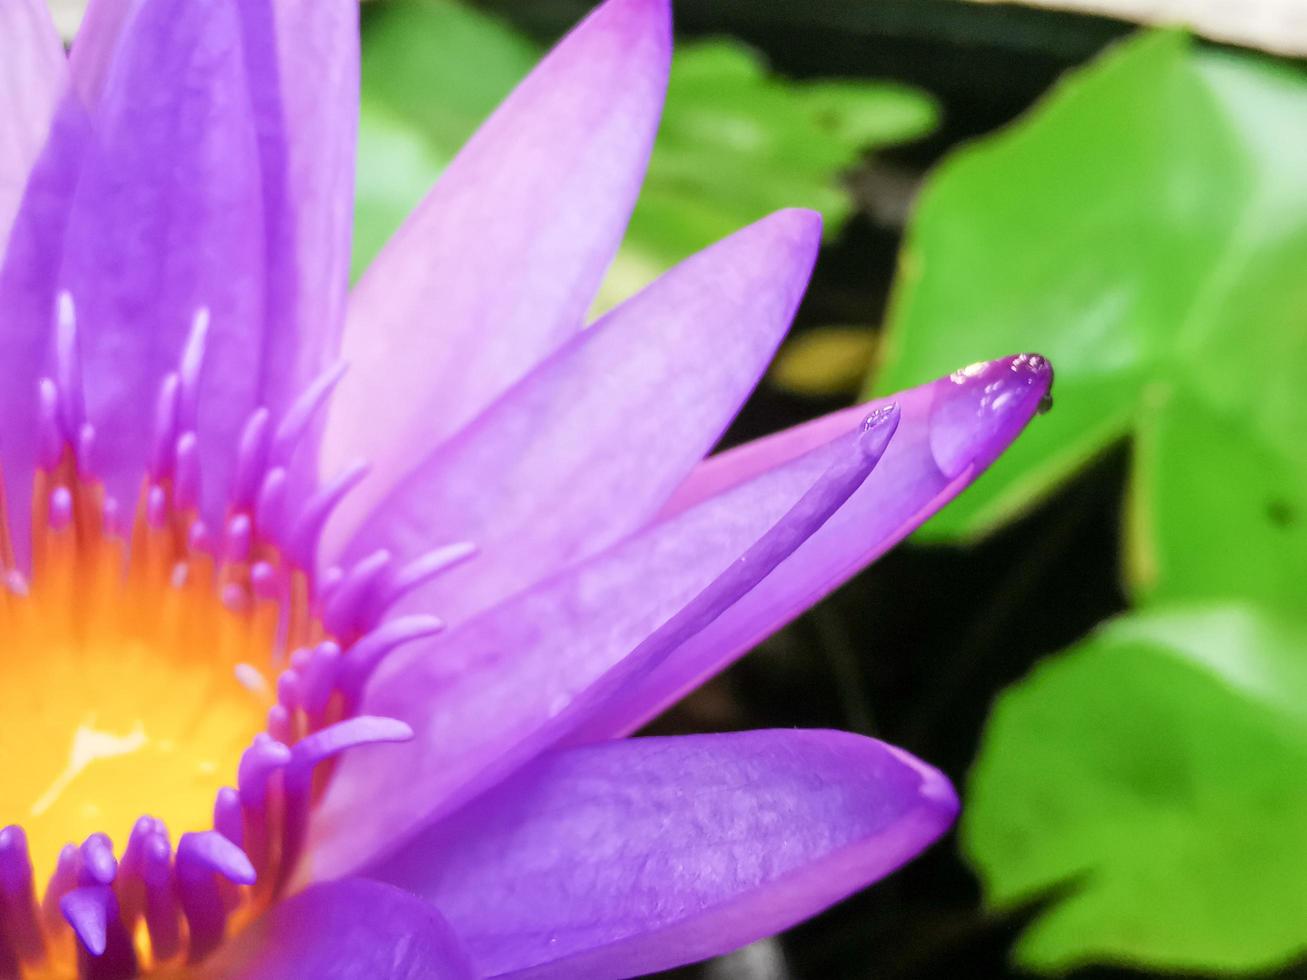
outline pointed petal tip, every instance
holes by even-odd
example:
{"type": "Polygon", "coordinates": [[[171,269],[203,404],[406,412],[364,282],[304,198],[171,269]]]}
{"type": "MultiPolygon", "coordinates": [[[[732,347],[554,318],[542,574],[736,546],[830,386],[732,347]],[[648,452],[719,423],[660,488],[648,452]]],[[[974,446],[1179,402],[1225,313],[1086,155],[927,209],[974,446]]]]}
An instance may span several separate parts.
{"type": "Polygon", "coordinates": [[[766,262],[774,266],[776,271],[784,270],[802,278],[805,287],[816,261],[822,238],[822,216],[818,212],[800,208],[788,208],[773,212],[738,230],[714,247],[726,247],[755,253],[750,263],[766,262]]]}
{"type": "Polygon", "coordinates": [[[823,230],[823,217],[819,211],[798,207],[781,209],[760,220],[757,225],[777,225],[789,235],[814,249],[819,247],[823,230]]]}
{"type": "Polygon", "coordinates": [[[665,91],[670,68],[673,44],[672,0],[604,0],[576,25],[554,50],[553,55],[562,53],[567,57],[585,50],[591,43],[598,43],[602,49],[615,49],[625,52],[625,57],[631,58],[633,70],[640,67],[653,72],[659,88],[665,91]]]}
{"type": "Polygon", "coordinates": [[[670,50],[672,31],[672,0],[607,0],[595,8],[583,24],[588,23],[594,25],[601,24],[626,30],[633,34],[646,35],[665,39],[665,46],[670,50]]]}
{"type": "Polygon", "coordinates": [[[1019,433],[1034,415],[1048,407],[1054,371],[1047,359],[1037,354],[1019,354],[964,367],[938,382],[931,417],[930,445],[937,465],[946,476],[952,478],[960,475],[970,466],[982,469],[993,461],[1019,433]]]}
{"type": "Polygon", "coordinates": [[[901,411],[897,402],[890,402],[875,409],[864,419],[859,437],[859,448],[865,457],[878,459],[884,452],[897,429],[901,416],[901,411]]]}
{"type": "Polygon", "coordinates": [[[917,792],[920,807],[932,813],[938,819],[938,830],[935,836],[942,835],[953,823],[960,810],[960,800],[950,780],[942,772],[900,748],[885,744],[885,749],[900,762],[917,773],[921,779],[917,792]]]}

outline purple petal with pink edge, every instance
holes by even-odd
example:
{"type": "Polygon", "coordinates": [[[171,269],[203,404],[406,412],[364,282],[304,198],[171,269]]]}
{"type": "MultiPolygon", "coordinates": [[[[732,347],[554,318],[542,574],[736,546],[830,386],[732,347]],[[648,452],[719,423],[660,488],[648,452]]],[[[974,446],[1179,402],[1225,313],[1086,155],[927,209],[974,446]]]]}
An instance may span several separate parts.
{"type": "Polygon", "coordinates": [[[492,785],[560,739],[624,685],[650,669],[761,582],[848,499],[880,458],[899,420],[896,408],[875,413],[859,433],[847,434],[792,464],[808,475],[801,491],[769,494],[750,485],[659,527],[656,533],[635,536],[604,555],[527,592],[439,638],[413,644],[385,666],[364,696],[362,710],[402,719],[414,727],[414,741],[374,756],[364,750],[346,757],[316,815],[305,877],[334,876],[375,858],[492,785]]]}
{"type": "Polygon", "coordinates": [[[258,137],[247,88],[241,26],[234,5],[224,0],[143,0],[121,37],[96,114],[98,141],[88,160],[70,215],[61,281],[77,301],[89,416],[98,429],[96,466],[114,496],[130,502],[148,453],[155,386],[177,363],[196,310],[207,306],[212,315],[200,385],[199,437],[207,502],[212,508],[229,490],[239,430],[258,400],[263,351],[265,235],[258,137]]]}
{"type": "Polygon", "coordinates": [[[351,368],[332,407],[324,450],[328,470],[363,455],[375,462],[374,476],[345,507],[356,521],[425,452],[456,431],[578,329],[620,241],[642,181],[665,92],[671,45],[669,0],[608,0],[556,47],[473,137],[361,280],[351,299],[343,350],[351,368]]]}
{"type": "Polygon", "coordinates": [[[578,337],[495,403],[488,411],[424,461],[382,501],[357,534],[347,556],[354,561],[379,547],[406,558],[441,541],[468,539],[479,548],[476,559],[435,579],[407,602],[410,608],[437,609],[444,620],[454,624],[568,565],[592,555],[644,525],[713,446],[770,361],[801,299],[820,243],[820,216],[796,210],[776,213],[687,260],[578,337]]]}
{"type": "Polygon", "coordinates": [[[0,453],[10,514],[21,516],[11,532],[18,566],[25,569],[31,537],[24,516],[30,513],[32,479],[40,437],[37,379],[50,368],[55,302],[69,214],[92,136],[90,121],[79,99],[66,88],[54,112],[46,141],[23,188],[22,199],[11,225],[0,273],[0,307],[4,317],[0,337],[0,453]]]}
{"type": "Polygon", "coordinates": [[[941,836],[953,822],[958,803],[946,777],[890,745],[842,732],[791,730],[628,740],[548,753],[485,797],[436,827],[375,873],[436,903],[466,944],[481,975],[524,977],[631,977],[719,955],[789,927],[897,869],[941,836]]]}
{"type": "MultiPolygon", "coordinates": [[[[978,364],[926,385],[889,397],[903,410],[900,429],[881,463],[844,508],[752,593],[644,677],[631,684],[572,734],[573,741],[598,740],[629,733],[694,689],[891,548],[971,483],[1019,434],[1048,396],[1053,370],[1041,356],[1021,355],[978,364]]],[[[704,463],[670,503],[665,519],[778,466],[849,425],[882,400],[831,415],[725,453],[704,463]]]]}
{"type": "Polygon", "coordinates": [[[318,885],[277,904],[200,966],[187,971],[199,980],[449,980],[468,980],[478,977],[456,935],[432,905],[390,885],[368,880],[344,880],[318,885]]]}

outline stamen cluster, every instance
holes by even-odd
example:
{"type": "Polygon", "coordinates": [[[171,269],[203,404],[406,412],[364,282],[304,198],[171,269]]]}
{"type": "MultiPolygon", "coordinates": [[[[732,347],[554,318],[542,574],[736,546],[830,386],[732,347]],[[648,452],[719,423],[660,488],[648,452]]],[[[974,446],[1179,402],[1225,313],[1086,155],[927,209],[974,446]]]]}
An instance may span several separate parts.
{"type": "MultiPolygon", "coordinates": [[[[96,431],[85,410],[73,302],[65,293],[58,302],[53,376],[39,380],[40,444],[32,496],[30,572],[24,572],[0,497],[0,546],[5,588],[0,591],[0,673],[9,689],[20,690],[24,676],[15,649],[66,658],[93,715],[97,703],[113,703],[142,718],[141,745],[153,712],[173,710],[168,699],[192,697],[200,715],[243,698],[231,717],[253,717],[257,734],[233,732],[249,746],[222,760],[236,783],[216,790],[210,828],[185,828],[175,846],[162,818],[139,816],[120,855],[104,832],[61,847],[44,889],[39,889],[28,833],[17,824],[0,829],[0,976],[132,977],[163,963],[202,961],[226,936],[286,890],[304,845],[313,807],[330,776],[329,761],[348,748],[410,737],[402,722],[357,714],[364,684],[385,656],[401,645],[442,629],[434,616],[385,616],[401,597],[474,552],[467,544],[450,545],[403,564],[384,551],[316,576],[318,537],[332,510],[365,473],[360,466],[301,496],[291,492],[290,467],[343,371],[333,368],[305,389],[278,421],[262,406],[245,421],[236,451],[235,475],[220,526],[209,526],[202,507],[197,409],[209,316],[197,313],[178,367],[159,384],[152,443],[136,507],[126,515],[95,474],[96,431]]],[[[131,806],[159,787],[123,786],[131,806]]]]}

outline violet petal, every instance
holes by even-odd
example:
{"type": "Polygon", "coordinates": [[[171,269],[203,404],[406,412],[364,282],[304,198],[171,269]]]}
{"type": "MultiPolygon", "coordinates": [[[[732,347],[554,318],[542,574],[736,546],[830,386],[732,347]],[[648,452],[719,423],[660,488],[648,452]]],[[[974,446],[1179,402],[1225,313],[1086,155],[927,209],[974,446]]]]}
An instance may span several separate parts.
{"type": "MultiPolygon", "coordinates": [[[[971,483],[1020,432],[1037,411],[1052,382],[1052,371],[1042,357],[1021,355],[989,362],[890,397],[903,409],[901,426],[883,461],[844,508],[757,589],[647,675],[631,684],[573,734],[573,741],[596,740],[629,733],[707,680],[895,545],[971,483]]],[[[704,463],[676,495],[664,515],[665,520],[724,491],[728,487],[774,469],[849,425],[884,400],[846,410],[738,448],[704,463]]]]}
{"type": "Polygon", "coordinates": [[[124,29],[96,115],[98,137],[83,174],[70,215],[61,280],[77,302],[88,408],[100,434],[97,461],[112,496],[130,501],[148,458],[153,406],[148,393],[176,366],[198,308],[212,311],[204,361],[200,368],[199,443],[209,506],[216,509],[227,494],[239,432],[258,399],[263,348],[265,247],[259,150],[247,86],[240,24],[234,6],[225,0],[144,0],[124,29]]]}
{"type": "MultiPolygon", "coordinates": [[[[277,413],[334,358],[343,324],[350,248],[359,73],[358,4],[349,0],[233,0],[241,28],[241,49],[260,157],[268,279],[267,319],[278,328],[268,333],[262,385],[266,403],[277,413]]],[[[134,14],[143,0],[91,0],[76,38],[71,57],[72,74],[87,106],[97,106],[103,96],[121,39],[131,31],[134,14]]]]}
{"type": "Polygon", "coordinates": [[[846,433],[792,465],[807,474],[800,491],[764,493],[750,484],[649,533],[637,535],[593,561],[545,583],[445,634],[409,645],[383,665],[364,697],[362,709],[407,721],[415,732],[414,742],[377,753],[364,749],[345,758],[313,820],[314,841],[303,874],[312,878],[337,875],[398,846],[408,836],[483,791],[562,737],[633,679],[646,672],[745,595],[848,499],[877,461],[899,418],[896,410],[876,414],[866,432],[846,433]]]}
{"type": "Polygon", "coordinates": [[[373,759],[347,759],[324,803],[313,875],[350,868],[359,855],[490,785],[552,741],[602,738],[633,726],[726,664],[888,547],[969,482],[1029,421],[1047,392],[1052,373],[1042,359],[1021,356],[970,369],[963,384],[952,376],[897,396],[904,419],[881,464],[826,527],[698,633],[669,648],[643,672],[622,673],[623,660],[775,522],[848,445],[849,429],[866,407],[849,410],[724,456],[674,498],[661,521],[598,556],[432,640],[415,643],[382,667],[363,703],[367,710],[408,720],[417,732],[414,743],[373,759]],[[350,798],[382,799],[365,821],[344,819],[350,798]],[[960,450],[969,446],[974,458],[967,464],[960,450]],[[943,464],[935,455],[947,445],[943,464]]]}
{"type": "Polygon", "coordinates": [[[567,36],[478,131],[357,285],[351,299],[343,352],[352,366],[332,404],[324,450],[326,472],[362,454],[375,461],[374,475],[346,509],[355,521],[421,455],[466,423],[516,380],[580,328],[603,275],[618,246],[642,181],[665,91],[671,44],[668,0],[608,0],[567,36]],[[377,446],[377,432],[387,433],[385,445],[377,446]]]}
{"type": "Polygon", "coordinates": [[[799,304],[820,242],[820,217],[813,212],[793,210],[772,215],[687,260],[579,336],[499,399],[487,412],[427,458],[384,499],[360,529],[345,557],[351,561],[380,546],[404,558],[437,542],[467,538],[478,545],[476,560],[442,575],[416,593],[406,607],[436,610],[453,624],[568,565],[585,558],[645,525],[720,437],[772,357],[799,304]]]}
{"type": "Polygon", "coordinates": [[[657,971],[723,953],[783,930],[893,871],[938,838],[952,823],[958,803],[944,776],[891,746],[843,732],[788,730],[627,740],[549,753],[380,868],[380,875],[435,902],[468,946],[479,971],[488,976],[625,977],[657,971]]]}
{"type": "MultiPolygon", "coordinates": [[[[349,276],[359,89],[358,0],[237,0],[248,80],[260,150],[268,292],[260,390],[263,402],[280,418],[296,396],[337,359],[343,329],[349,276]]],[[[310,442],[288,462],[293,492],[303,492],[317,466],[315,446],[318,423],[302,441],[310,442]]]]}
{"type": "Polygon", "coordinates": [[[141,5],[142,0],[89,0],[72,44],[69,60],[73,81],[82,100],[88,107],[95,107],[102,98],[118,43],[134,10],[141,5]]]}
{"type": "Polygon", "coordinates": [[[433,906],[390,885],[372,881],[346,879],[316,886],[277,904],[198,967],[190,968],[199,980],[403,980],[469,980],[477,975],[454,933],[433,906]]]}

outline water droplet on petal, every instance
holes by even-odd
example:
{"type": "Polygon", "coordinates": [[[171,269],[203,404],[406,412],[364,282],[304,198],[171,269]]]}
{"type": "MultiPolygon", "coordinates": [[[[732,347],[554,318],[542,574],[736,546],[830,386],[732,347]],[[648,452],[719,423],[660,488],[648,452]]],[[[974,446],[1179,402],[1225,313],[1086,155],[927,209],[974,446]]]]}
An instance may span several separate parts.
{"type": "Polygon", "coordinates": [[[937,382],[930,420],[930,445],[936,464],[944,475],[952,480],[972,464],[983,466],[992,461],[1049,398],[1053,373],[1048,361],[1040,355],[1022,354],[1013,357],[970,365],[937,382]]]}

